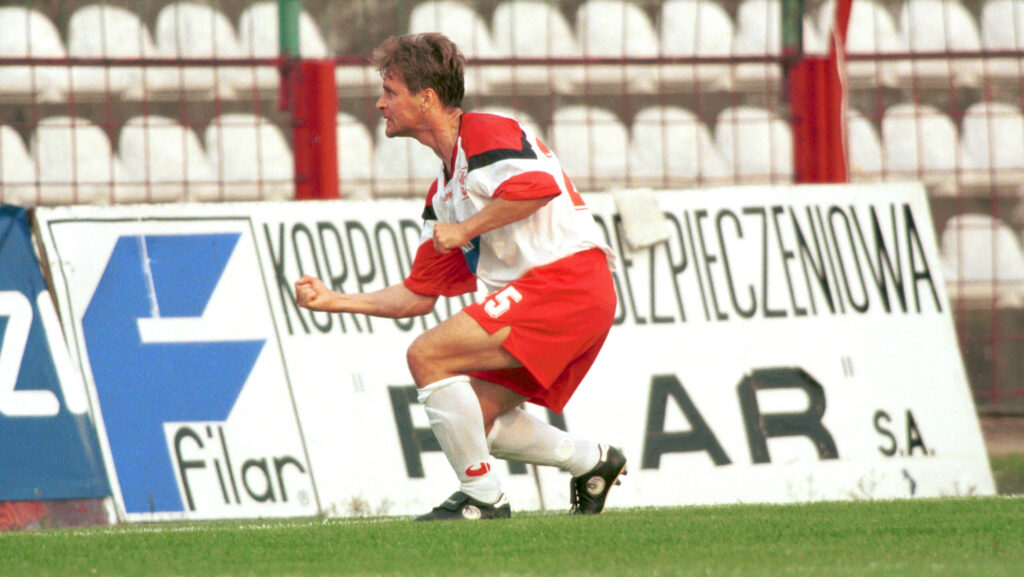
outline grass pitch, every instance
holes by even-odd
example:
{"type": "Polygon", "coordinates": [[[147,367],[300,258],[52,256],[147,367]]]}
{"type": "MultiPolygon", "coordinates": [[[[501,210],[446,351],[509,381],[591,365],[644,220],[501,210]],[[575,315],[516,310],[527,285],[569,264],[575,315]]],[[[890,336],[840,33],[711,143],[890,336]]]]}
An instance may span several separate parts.
{"type": "Polygon", "coordinates": [[[44,530],[0,534],[0,574],[6,577],[89,576],[418,576],[736,576],[882,576],[1019,577],[1024,575],[1024,498],[996,497],[930,500],[826,503],[778,506],[754,505],[653,509],[610,510],[596,517],[572,517],[566,514],[518,513],[510,521],[480,522],[413,523],[406,519],[318,519],[143,525],[67,530],[44,530]]]}

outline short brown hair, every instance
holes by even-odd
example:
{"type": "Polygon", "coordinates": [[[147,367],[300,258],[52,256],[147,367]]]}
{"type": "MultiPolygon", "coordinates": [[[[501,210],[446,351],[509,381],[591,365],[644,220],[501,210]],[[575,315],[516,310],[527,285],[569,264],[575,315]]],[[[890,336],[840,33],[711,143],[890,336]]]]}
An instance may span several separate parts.
{"type": "Polygon", "coordinates": [[[391,71],[399,76],[414,95],[427,88],[433,88],[445,107],[460,107],[464,94],[464,79],[465,57],[454,43],[444,35],[439,33],[423,33],[389,37],[374,52],[372,61],[382,76],[391,71]]]}

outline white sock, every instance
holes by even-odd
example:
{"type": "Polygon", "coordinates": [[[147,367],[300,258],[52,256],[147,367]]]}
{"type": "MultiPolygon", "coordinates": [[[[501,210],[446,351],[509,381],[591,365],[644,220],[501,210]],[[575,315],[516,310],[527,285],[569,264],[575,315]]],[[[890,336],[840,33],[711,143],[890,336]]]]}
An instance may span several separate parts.
{"type": "Polygon", "coordinates": [[[569,472],[573,476],[580,476],[594,468],[600,459],[600,449],[596,442],[575,438],[564,431],[531,415],[520,407],[507,412],[496,419],[487,438],[491,453],[496,457],[540,465],[554,466],[569,472]]]}
{"type": "Polygon", "coordinates": [[[467,376],[462,375],[440,380],[418,390],[418,400],[424,407],[431,427],[441,447],[460,481],[460,490],[473,498],[485,503],[496,503],[501,495],[500,482],[491,468],[482,414],[478,400],[467,376]]]}

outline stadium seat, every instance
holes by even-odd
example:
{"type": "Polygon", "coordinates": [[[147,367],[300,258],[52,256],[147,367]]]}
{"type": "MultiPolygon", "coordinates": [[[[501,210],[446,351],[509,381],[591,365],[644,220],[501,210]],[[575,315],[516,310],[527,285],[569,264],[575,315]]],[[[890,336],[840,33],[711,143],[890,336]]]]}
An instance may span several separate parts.
{"type": "Polygon", "coordinates": [[[940,234],[940,250],[947,289],[951,299],[965,301],[987,307],[994,303],[1001,307],[1024,307],[1024,254],[1013,230],[1004,222],[997,218],[982,214],[965,214],[952,217],[946,224],[940,234]]]}
{"type": "MultiPolygon", "coordinates": [[[[493,42],[487,23],[479,13],[471,6],[455,0],[427,0],[414,5],[409,16],[409,33],[438,32],[443,33],[456,43],[469,61],[475,58],[492,58],[494,54],[493,42]]],[[[488,88],[489,73],[486,65],[468,64],[465,74],[466,94],[470,95],[487,93],[488,88]]]]}
{"type": "Polygon", "coordinates": [[[846,132],[847,138],[848,178],[854,182],[870,182],[882,179],[883,160],[882,146],[878,132],[872,122],[857,110],[850,108],[847,113],[847,121],[846,132]]]}
{"type": "Polygon", "coordinates": [[[901,103],[889,107],[885,112],[881,122],[881,137],[884,154],[883,174],[887,180],[921,180],[934,192],[940,194],[953,194],[956,189],[953,177],[957,168],[957,150],[959,138],[956,127],[951,118],[932,106],[912,103],[901,103]]]}
{"type": "Polygon", "coordinates": [[[557,108],[554,112],[549,132],[552,150],[560,160],[563,168],[578,189],[582,191],[593,191],[617,187],[625,184],[629,143],[628,129],[614,113],[604,108],[582,105],[570,105],[557,108]]]}
{"type": "MultiPolygon", "coordinates": [[[[782,52],[781,29],[781,0],[742,0],[737,8],[735,35],[733,45],[733,55],[740,57],[780,57],[782,52]]],[[[734,85],[739,90],[758,92],[771,92],[777,90],[781,83],[781,65],[776,62],[763,63],[751,62],[737,65],[735,70],[734,85]]],[[[803,23],[803,51],[808,54],[826,54],[826,45],[810,15],[805,15],[803,23]]]]}
{"type": "Polygon", "coordinates": [[[374,147],[372,135],[367,127],[355,117],[347,113],[341,112],[337,116],[337,158],[340,195],[345,198],[364,198],[368,196],[371,188],[374,166],[374,147]]]}
{"type": "Polygon", "coordinates": [[[215,118],[205,130],[203,139],[206,151],[206,159],[216,172],[216,180],[224,188],[196,187],[191,199],[202,201],[215,201],[286,200],[293,199],[295,194],[294,177],[294,158],[287,140],[279,128],[264,117],[250,113],[226,113],[215,118]]]}
{"type": "MultiPolygon", "coordinates": [[[[978,27],[972,15],[959,0],[909,0],[901,5],[898,18],[900,51],[925,54],[957,52],[978,52],[981,46],[978,27]]],[[[951,84],[958,86],[978,86],[981,74],[981,61],[973,58],[943,58],[900,62],[896,69],[898,86],[909,88],[947,88],[951,84]]]]}
{"type": "MultiPolygon", "coordinates": [[[[568,21],[556,5],[544,0],[507,0],[496,6],[492,19],[494,55],[499,58],[580,58],[581,51],[568,21]]],[[[503,94],[528,94],[567,93],[572,90],[568,78],[577,65],[534,65],[497,66],[491,69],[490,87],[493,92],[503,94]]]]}
{"type": "Polygon", "coordinates": [[[379,196],[399,196],[419,198],[425,195],[430,185],[438,176],[443,163],[430,149],[411,138],[405,137],[388,138],[385,134],[385,122],[380,118],[375,130],[375,135],[373,175],[374,193],[379,196]]]}
{"type": "MultiPolygon", "coordinates": [[[[156,46],[151,34],[136,12],[104,2],[84,5],[71,14],[68,24],[68,55],[73,58],[117,58],[128,59],[153,58],[158,56],[156,46]]],[[[127,91],[132,98],[140,98],[146,94],[148,86],[173,86],[176,80],[174,71],[160,67],[116,66],[74,66],[72,70],[72,84],[76,98],[118,96],[127,91]]]]}
{"type": "Polygon", "coordinates": [[[168,202],[182,201],[192,198],[209,198],[218,195],[217,174],[215,168],[208,162],[199,139],[194,131],[169,118],[158,116],[137,116],[128,120],[121,130],[117,147],[121,161],[116,199],[117,203],[168,202]]]}
{"type": "Polygon", "coordinates": [[[667,188],[729,181],[732,174],[725,160],[716,147],[708,127],[690,111],[676,106],[652,106],[640,110],[635,117],[631,126],[630,138],[629,171],[631,184],[659,188],[667,188]]]}
{"type": "MultiPolygon", "coordinates": [[[[653,24],[640,6],[627,0],[585,0],[577,10],[575,27],[579,45],[583,56],[590,58],[653,58],[658,56],[658,38],[653,24]]],[[[608,92],[619,93],[624,92],[652,93],[657,87],[656,67],[650,64],[619,65],[615,64],[586,64],[582,70],[582,77],[578,71],[568,75],[573,84],[573,91],[578,94],[608,92]]]]}
{"type": "MultiPolygon", "coordinates": [[[[229,19],[213,5],[187,1],[179,1],[166,4],[157,15],[154,35],[158,51],[162,58],[183,59],[226,59],[243,57],[235,31],[229,19]]],[[[233,86],[245,83],[247,74],[251,77],[251,72],[235,67],[183,66],[175,70],[177,81],[175,86],[158,88],[188,93],[193,98],[200,96],[226,98],[234,97],[233,86]]]]}
{"type": "MultiPolygon", "coordinates": [[[[1,6],[0,11],[0,58],[66,58],[66,50],[58,30],[52,21],[41,12],[24,6],[1,6]]],[[[19,66],[0,66],[0,96],[5,102],[18,101],[59,101],[63,99],[67,88],[67,66],[19,66]]]]}
{"type": "MultiPolygon", "coordinates": [[[[687,58],[726,57],[731,55],[734,32],[734,25],[731,18],[720,3],[713,0],[668,0],[661,4],[659,33],[660,51],[662,56],[670,58],[687,58]]],[[[661,90],[728,90],[731,85],[731,75],[727,64],[668,64],[663,66],[658,80],[661,90]]]]}
{"type": "Polygon", "coordinates": [[[1024,180],[1024,116],[1019,106],[1001,102],[981,101],[968,107],[963,118],[960,144],[962,164],[965,171],[964,178],[979,188],[979,193],[988,193],[993,190],[1014,193],[1024,180]]]}
{"type": "Polygon", "coordinates": [[[106,132],[99,126],[86,119],[67,116],[53,116],[40,121],[31,139],[31,155],[36,161],[39,180],[39,203],[45,205],[84,204],[106,204],[115,192],[116,163],[111,144],[106,132]]]}
{"type": "MultiPolygon", "coordinates": [[[[899,39],[894,17],[887,7],[875,0],[856,0],[852,5],[845,42],[847,54],[858,55],[889,55],[900,51],[899,39]]],[[[852,88],[885,86],[894,87],[897,81],[895,62],[888,60],[847,60],[847,85],[852,88]]],[[[830,40],[835,14],[835,0],[827,0],[818,11],[817,25],[827,46],[830,40]]]]}
{"type": "MultiPolygon", "coordinates": [[[[242,55],[249,58],[276,58],[280,53],[279,45],[278,2],[274,1],[255,2],[244,9],[239,18],[238,32],[239,46],[242,55]]],[[[235,87],[238,97],[249,98],[256,94],[264,98],[277,98],[280,81],[280,72],[275,67],[261,66],[251,70],[247,69],[240,71],[235,87]]],[[[299,54],[304,58],[321,59],[331,57],[323,36],[313,17],[303,8],[299,13],[299,54]]]]}
{"type": "Polygon", "coordinates": [[[719,114],[713,131],[716,143],[739,183],[791,182],[793,175],[793,144],[791,127],[785,120],[768,109],[742,105],[727,108],[719,114]]]}
{"type": "Polygon", "coordinates": [[[22,206],[33,206],[39,203],[36,187],[37,175],[35,165],[21,137],[13,127],[6,125],[0,125],[0,204],[10,204],[22,206]]]}
{"type": "Polygon", "coordinates": [[[364,62],[362,58],[356,57],[346,57],[344,62],[339,62],[336,68],[335,77],[339,95],[346,97],[364,97],[372,100],[377,98],[381,91],[381,78],[379,73],[373,65],[364,62]]]}
{"type": "MultiPolygon", "coordinates": [[[[982,46],[985,50],[1000,51],[1024,51],[1024,0],[988,0],[981,5],[980,20],[980,34],[982,46]]],[[[1024,66],[1019,58],[992,58],[985,62],[986,81],[995,85],[1016,89],[1020,84],[1021,78],[1024,74],[1024,66]]]]}

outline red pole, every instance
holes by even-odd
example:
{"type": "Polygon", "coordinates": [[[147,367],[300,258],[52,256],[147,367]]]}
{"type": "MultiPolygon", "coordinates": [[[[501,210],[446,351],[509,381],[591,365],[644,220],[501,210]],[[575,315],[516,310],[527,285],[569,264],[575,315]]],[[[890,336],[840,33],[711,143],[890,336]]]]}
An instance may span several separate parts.
{"type": "Polygon", "coordinates": [[[338,109],[337,89],[335,82],[335,64],[333,60],[303,60],[287,74],[294,127],[293,142],[297,199],[322,199],[339,198],[338,178],[336,120],[338,109]]]}
{"type": "Polygon", "coordinates": [[[790,71],[789,81],[790,91],[790,105],[793,122],[794,143],[795,181],[799,183],[834,183],[847,181],[843,103],[845,95],[833,62],[826,58],[808,57],[799,61],[790,71]]]}
{"type": "Polygon", "coordinates": [[[840,183],[848,181],[845,124],[845,36],[853,0],[838,0],[830,50],[828,58],[812,57],[801,58],[790,70],[789,79],[790,108],[793,121],[795,181],[799,183],[840,183]]]}

